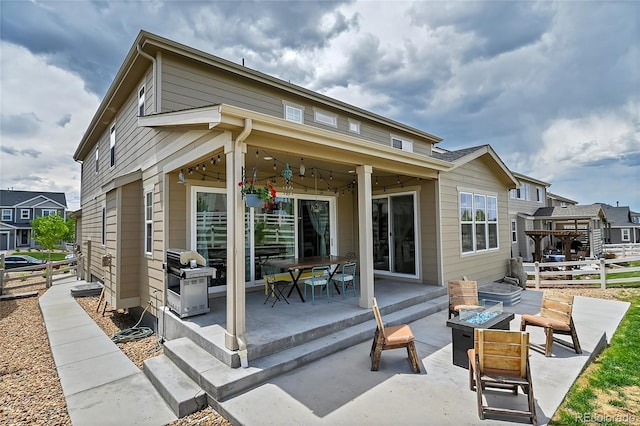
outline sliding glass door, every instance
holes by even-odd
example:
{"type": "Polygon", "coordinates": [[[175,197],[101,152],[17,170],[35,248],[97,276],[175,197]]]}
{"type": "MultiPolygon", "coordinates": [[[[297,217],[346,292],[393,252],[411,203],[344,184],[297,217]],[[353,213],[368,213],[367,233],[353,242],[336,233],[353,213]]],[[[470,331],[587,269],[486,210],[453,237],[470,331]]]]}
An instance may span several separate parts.
{"type": "Polygon", "coordinates": [[[417,228],[416,193],[407,194],[397,194],[373,198],[372,204],[374,269],[379,272],[417,276],[416,247],[417,228]]]}

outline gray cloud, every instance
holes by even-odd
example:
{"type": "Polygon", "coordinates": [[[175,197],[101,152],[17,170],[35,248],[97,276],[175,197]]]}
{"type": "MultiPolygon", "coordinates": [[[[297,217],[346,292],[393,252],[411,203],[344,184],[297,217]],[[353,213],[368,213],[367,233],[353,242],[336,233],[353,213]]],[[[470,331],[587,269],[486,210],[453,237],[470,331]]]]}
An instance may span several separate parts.
{"type": "Polygon", "coordinates": [[[37,158],[41,155],[40,151],[31,148],[23,149],[17,149],[13,147],[2,145],[0,148],[0,152],[10,155],[15,156],[25,156],[33,158],[37,158]]]}
{"type": "Polygon", "coordinates": [[[37,134],[40,127],[41,121],[35,113],[26,113],[11,115],[2,113],[0,117],[1,133],[5,135],[28,137],[37,134]]]}
{"type": "Polygon", "coordinates": [[[71,118],[72,118],[71,114],[66,114],[62,116],[56,123],[59,127],[64,127],[69,123],[71,122],[71,118]]]}

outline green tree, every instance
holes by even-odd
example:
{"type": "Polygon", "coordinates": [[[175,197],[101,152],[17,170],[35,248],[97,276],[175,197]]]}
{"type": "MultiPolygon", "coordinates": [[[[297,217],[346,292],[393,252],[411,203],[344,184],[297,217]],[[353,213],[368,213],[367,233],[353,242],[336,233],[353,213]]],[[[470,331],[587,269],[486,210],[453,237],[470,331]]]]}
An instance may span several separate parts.
{"type": "Polygon", "coordinates": [[[33,238],[37,243],[49,251],[49,261],[51,256],[51,252],[56,244],[60,243],[69,232],[69,228],[65,222],[58,214],[38,217],[31,221],[31,225],[33,230],[33,238]]]}
{"type": "Polygon", "coordinates": [[[62,240],[66,242],[74,242],[75,240],[75,219],[68,219],[64,222],[67,228],[67,233],[63,236],[62,240]]]}

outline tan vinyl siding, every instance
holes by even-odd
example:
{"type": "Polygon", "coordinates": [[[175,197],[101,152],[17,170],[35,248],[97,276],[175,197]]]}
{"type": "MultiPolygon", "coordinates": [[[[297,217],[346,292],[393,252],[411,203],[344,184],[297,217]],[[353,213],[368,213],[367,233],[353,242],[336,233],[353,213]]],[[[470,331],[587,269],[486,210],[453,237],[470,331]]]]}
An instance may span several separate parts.
{"type": "Polygon", "coordinates": [[[119,234],[119,249],[117,253],[118,257],[119,269],[118,273],[119,299],[125,299],[140,297],[139,284],[140,278],[138,266],[140,258],[143,256],[143,240],[144,236],[143,231],[143,196],[141,182],[137,181],[119,189],[121,193],[120,200],[120,205],[118,209],[119,234]]]}
{"type": "Polygon", "coordinates": [[[349,252],[355,252],[357,255],[358,237],[358,226],[357,209],[354,207],[356,203],[356,194],[353,190],[344,195],[336,198],[336,208],[337,212],[336,219],[337,247],[337,255],[344,255],[349,252]]]}
{"type": "Polygon", "coordinates": [[[503,277],[506,273],[508,260],[510,256],[510,222],[507,210],[507,189],[495,176],[494,172],[488,167],[485,161],[480,158],[441,175],[441,226],[442,238],[443,282],[464,277],[482,283],[496,280],[503,277]],[[460,188],[470,191],[482,192],[497,196],[498,210],[498,227],[499,249],[467,254],[461,254],[459,207],[458,192],[460,188]]]}
{"type": "Polygon", "coordinates": [[[427,181],[422,184],[419,194],[420,231],[419,235],[421,251],[421,274],[422,282],[429,284],[438,284],[438,260],[437,255],[438,251],[437,238],[437,199],[436,194],[437,182],[433,181],[427,181]]]}
{"type": "MultiPolygon", "coordinates": [[[[162,91],[162,112],[176,111],[222,103],[239,107],[280,118],[284,117],[284,101],[304,108],[304,124],[362,138],[374,142],[389,146],[391,142],[391,134],[389,129],[362,117],[348,114],[340,110],[311,102],[305,98],[301,97],[247,80],[235,75],[198,64],[181,60],[166,54],[163,58],[162,91]],[[314,107],[338,116],[337,128],[314,122],[314,107]],[[359,135],[348,131],[348,119],[356,119],[361,123],[359,135]]],[[[405,134],[399,131],[393,131],[395,135],[413,141],[413,152],[427,155],[431,155],[431,143],[405,134]]]]}

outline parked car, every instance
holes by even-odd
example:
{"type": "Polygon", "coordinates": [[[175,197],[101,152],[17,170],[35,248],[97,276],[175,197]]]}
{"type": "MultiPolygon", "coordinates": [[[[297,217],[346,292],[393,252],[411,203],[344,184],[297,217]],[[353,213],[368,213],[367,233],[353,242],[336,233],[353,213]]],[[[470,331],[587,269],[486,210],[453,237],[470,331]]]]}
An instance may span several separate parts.
{"type": "Polygon", "coordinates": [[[5,257],[4,266],[5,269],[9,269],[23,267],[40,265],[44,266],[47,262],[46,260],[42,260],[26,255],[11,255],[5,257]]]}

